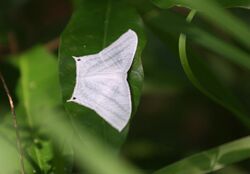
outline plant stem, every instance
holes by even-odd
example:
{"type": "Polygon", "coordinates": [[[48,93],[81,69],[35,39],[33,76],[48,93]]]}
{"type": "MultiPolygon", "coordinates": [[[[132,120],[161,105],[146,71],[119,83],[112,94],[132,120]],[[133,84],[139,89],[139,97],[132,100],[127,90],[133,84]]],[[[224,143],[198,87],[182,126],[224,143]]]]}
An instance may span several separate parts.
{"type": "Polygon", "coordinates": [[[0,73],[0,80],[1,80],[5,91],[9,101],[11,112],[12,113],[13,125],[15,129],[16,136],[16,140],[17,146],[19,153],[20,169],[21,174],[25,174],[24,165],[24,158],[23,151],[21,145],[21,140],[18,127],[16,114],[15,112],[15,108],[14,103],[11,96],[10,92],[3,76],[1,72],[0,73]]]}

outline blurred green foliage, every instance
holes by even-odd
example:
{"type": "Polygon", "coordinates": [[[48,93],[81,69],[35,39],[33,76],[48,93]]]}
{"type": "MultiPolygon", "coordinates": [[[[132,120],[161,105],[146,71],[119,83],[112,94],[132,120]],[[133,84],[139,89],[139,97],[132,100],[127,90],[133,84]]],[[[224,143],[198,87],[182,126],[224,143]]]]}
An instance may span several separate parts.
{"type": "MultiPolygon", "coordinates": [[[[73,1],[49,0],[42,1],[34,0],[5,0],[0,2],[0,69],[5,79],[15,103],[21,141],[24,152],[25,173],[51,173],[66,174],[80,173],[113,174],[138,174],[142,173],[171,174],[177,173],[184,174],[216,173],[221,174],[242,174],[250,172],[250,144],[249,140],[250,94],[249,68],[250,60],[249,0],[236,1],[232,0],[211,1],[191,0],[173,0],[169,1],[159,0],[77,0],[73,1]],[[97,52],[112,42],[122,33],[129,29],[136,30],[140,41],[134,63],[130,71],[128,80],[131,86],[133,107],[133,117],[130,124],[122,134],[117,132],[92,111],[74,104],[66,104],[65,100],[69,98],[74,85],[75,67],[71,56],[84,55],[97,52]],[[142,65],[145,73],[145,80],[143,81],[142,65]],[[189,13],[193,19],[187,17],[189,13]]],[[[0,85],[0,174],[20,173],[19,153],[16,147],[16,138],[7,98],[2,85],[0,85]]]]}

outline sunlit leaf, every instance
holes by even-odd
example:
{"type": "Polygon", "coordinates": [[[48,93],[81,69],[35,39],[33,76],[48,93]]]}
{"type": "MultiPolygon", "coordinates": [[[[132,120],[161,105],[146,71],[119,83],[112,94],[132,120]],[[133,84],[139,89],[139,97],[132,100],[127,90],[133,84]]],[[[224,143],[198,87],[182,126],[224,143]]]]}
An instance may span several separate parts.
{"type": "MultiPolygon", "coordinates": [[[[45,115],[47,115],[49,110],[59,104],[60,98],[59,92],[53,93],[52,91],[59,88],[58,84],[59,82],[57,75],[58,71],[56,67],[57,63],[55,57],[48,53],[43,48],[37,47],[21,55],[18,63],[20,70],[21,77],[18,88],[18,95],[21,102],[20,103],[17,108],[18,122],[22,131],[23,147],[26,154],[26,158],[28,162],[32,167],[35,172],[45,173],[49,173],[52,169],[51,162],[53,158],[53,150],[51,142],[49,138],[45,134],[46,127],[39,127],[40,122],[44,122],[45,115]],[[46,68],[50,71],[45,71],[46,68]]],[[[27,164],[26,169],[27,171],[27,164]]]]}

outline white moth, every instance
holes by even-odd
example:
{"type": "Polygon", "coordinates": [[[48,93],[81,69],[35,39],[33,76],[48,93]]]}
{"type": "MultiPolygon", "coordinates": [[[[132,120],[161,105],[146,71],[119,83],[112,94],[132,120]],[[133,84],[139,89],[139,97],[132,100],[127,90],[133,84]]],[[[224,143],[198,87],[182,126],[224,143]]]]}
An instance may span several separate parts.
{"type": "Polygon", "coordinates": [[[130,89],[127,80],[127,74],[132,64],[135,54],[137,47],[138,40],[137,35],[133,30],[129,30],[121,36],[114,42],[106,48],[96,54],[78,57],[73,57],[76,62],[76,82],[73,93],[72,97],[67,102],[74,102],[87,107],[93,110],[113,127],[119,131],[123,130],[123,129],[127,124],[129,120],[132,110],[130,89]]]}

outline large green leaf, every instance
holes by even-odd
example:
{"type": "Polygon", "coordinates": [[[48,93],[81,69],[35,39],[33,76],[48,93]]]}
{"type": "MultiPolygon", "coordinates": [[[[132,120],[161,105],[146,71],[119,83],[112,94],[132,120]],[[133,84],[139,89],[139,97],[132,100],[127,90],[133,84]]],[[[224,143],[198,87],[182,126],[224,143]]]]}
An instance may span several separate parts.
{"type": "MultiPolygon", "coordinates": [[[[139,42],[133,64],[129,72],[128,79],[132,96],[132,115],[134,115],[139,102],[143,79],[143,71],[140,57],[145,41],[143,37],[141,21],[135,10],[121,0],[94,0],[92,1],[86,0],[76,1],[76,8],[72,17],[61,38],[60,51],[60,78],[63,97],[63,101],[65,104],[66,109],[71,118],[72,122],[79,122],[94,135],[98,135],[102,140],[114,147],[119,147],[124,140],[128,130],[128,127],[121,133],[114,129],[93,111],[85,107],[72,103],[65,103],[71,97],[75,83],[76,76],[75,67],[75,63],[72,56],[82,56],[97,53],[107,46],[129,29],[133,30],[138,34],[139,42]]],[[[76,130],[80,130],[80,128],[76,128],[76,130]]]]}
{"type": "MultiPolygon", "coordinates": [[[[236,0],[238,1],[234,0],[217,0],[218,4],[219,3],[225,7],[242,7],[249,8],[250,6],[250,0],[236,0]]],[[[187,4],[182,2],[178,0],[154,0],[152,1],[160,7],[169,8],[177,5],[178,6],[187,6],[187,4]]]]}
{"type": "Polygon", "coordinates": [[[50,139],[47,138],[44,133],[46,131],[46,127],[39,127],[40,122],[44,122],[45,115],[47,115],[49,110],[59,105],[60,99],[60,93],[54,89],[59,89],[59,85],[58,72],[56,58],[40,47],[37,47],[21,55],[18,60],[18,64],[20,69],[21,78],[18,87],[18,95],[20,102],[17,108],[18,122],[22,130],[21,135],[22,135],[24,150],[26,154],[26,158],[32,168],[28,167],[28,164],[25,165],[26,170],[31,170],[40,173],[49,173],[52,169],[51,162],[53,158],[53,148],[50,139]],[[44,71],[47,69],[49,71],[44,71]]]}
{"type": "Polygon", "coordinates": [[[250,137],[246,137],[223,145],[222,145],[207,151],[202,152],[186,158],[175,163],[167,166],[155,172],[154,174],[191,174],[189,173],[196,174],[202,174],[207,173],[218,170],[228,165],[241,161],[250,157],[250,137]]]}

